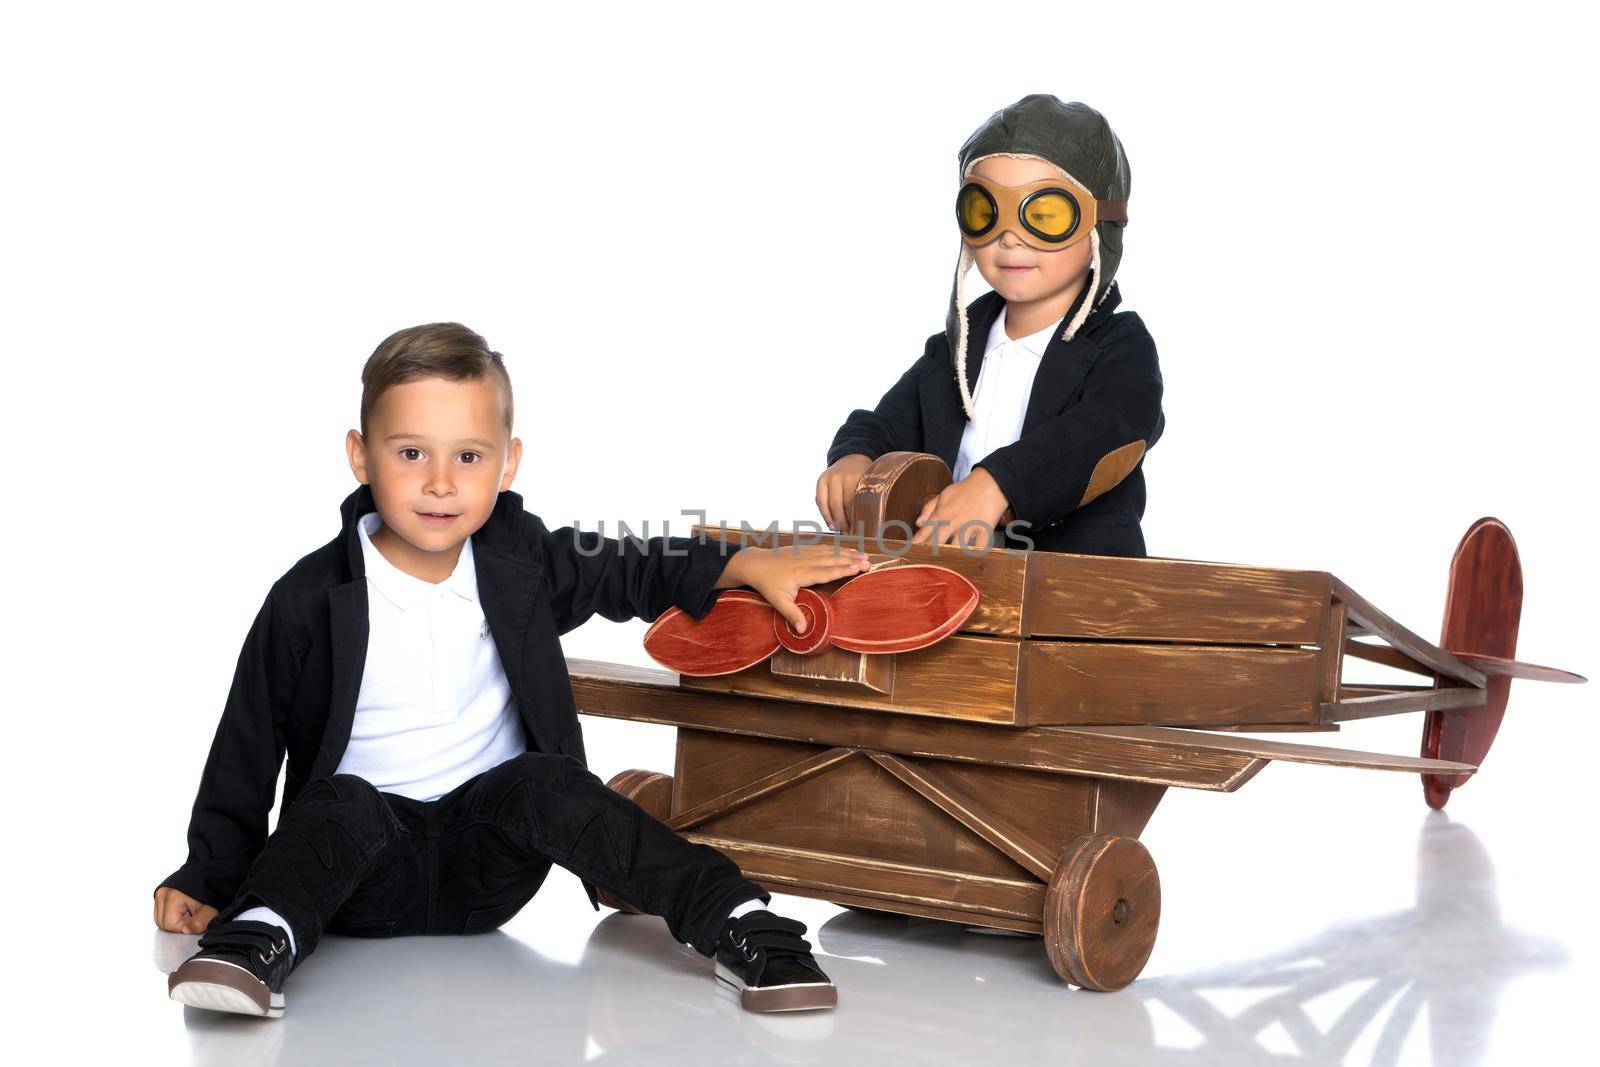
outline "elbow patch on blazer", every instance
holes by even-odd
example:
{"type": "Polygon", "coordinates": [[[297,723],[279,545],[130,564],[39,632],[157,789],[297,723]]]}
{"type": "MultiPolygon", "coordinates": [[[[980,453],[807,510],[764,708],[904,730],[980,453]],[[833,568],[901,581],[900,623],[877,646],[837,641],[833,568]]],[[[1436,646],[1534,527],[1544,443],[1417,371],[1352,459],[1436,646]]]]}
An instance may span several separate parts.
{"type": "Polygon", "coordinates": [[[1105,455],[1095,466],[1083,496],[1077,506],[1081,507],[1117,485],[1138,465],[1147,447],[1145,441],[1139,440],[1120,447],[1105,455]]]}

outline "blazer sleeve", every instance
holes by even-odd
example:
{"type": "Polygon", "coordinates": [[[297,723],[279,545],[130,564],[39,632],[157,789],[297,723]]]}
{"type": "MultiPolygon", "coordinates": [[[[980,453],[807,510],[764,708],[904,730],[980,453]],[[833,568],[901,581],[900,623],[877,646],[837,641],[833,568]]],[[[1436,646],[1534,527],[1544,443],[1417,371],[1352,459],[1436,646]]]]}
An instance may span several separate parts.
{"type": "Polygon", "coordinates": [[[922,378],[935,363],[942,363],[944,358],[935,350],[941,334],[928,339],[923,356],[913,364],[883,396],[873,410],[858,409],[851,412],[836,434],[827,456],[829,466],[845,455],[860,453],[874,459],[894,450],[923,451],[925,447],[919,390],[922,378]]]}
{"type": "Polygon", "coordinates": [[[203,771],[188,830],[188,859],[161,883],[220,910],[231,901],[266,840],[269,815],[274,803],[278,775],[285,755],[285,729],[298,661],[276,607],[274,591],[268,594],[245,638],[225,705],[203,771]]]}
{"type": "Polygon", "coordinates": [[[1163,387],[1154,341],[1134,315],[1119,336],[1111,337],[1085,379],[1081,395],[1058,414],[1033,427],[1012,444],[995,450],[977,464],[989,471],[1010,503],[1016,518],[1038,528],[1054,523],[1114,486],[1134,470],[1163,431],[1162,402],[1163,387]]]}
{"type": "Polygon", "coordinates": [[[545,584],[559,633],[565,633],[598,614],[615,622],[637,618],[653,620],[674,605],[700,620],[714,607],[718,591],[715,586],[732,555],[742,549],[739,544],[708,537],[607,538],[598,533],[566,527],[550,532],[536,516],[531,516],[541,545],[545,584]]]}

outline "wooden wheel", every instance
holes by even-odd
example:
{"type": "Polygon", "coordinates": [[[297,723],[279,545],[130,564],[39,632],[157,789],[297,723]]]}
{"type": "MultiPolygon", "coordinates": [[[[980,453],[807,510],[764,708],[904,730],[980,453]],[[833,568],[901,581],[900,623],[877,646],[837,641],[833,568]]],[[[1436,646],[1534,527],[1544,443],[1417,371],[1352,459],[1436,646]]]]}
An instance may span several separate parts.
{"type": "MultiPolygon", "coordinates": [[[[619,773],[608,781],[608,787],[638,804],[646,811],[659,820],[666,821],[670,816],[673,777],[663,773],[634,769],[619,773]]],[[[638,910],[596,886],[597,897],[601,903],[620,911],[632,914],[641,914],[638,910]]]]}
{"type": "Polygon", "coordinates": [[[1043,917],[1043,937],[1051,965],[1062,978],[1083,988],[1105,991],[1121,989],[1136,978],[1151,955],[1159,924],[1160,892],[1158,874],[1149,852],[1136,838],[1119,835],[1094,834],[1077,837],[1060,859],[1049,883],[1043,917]]]}

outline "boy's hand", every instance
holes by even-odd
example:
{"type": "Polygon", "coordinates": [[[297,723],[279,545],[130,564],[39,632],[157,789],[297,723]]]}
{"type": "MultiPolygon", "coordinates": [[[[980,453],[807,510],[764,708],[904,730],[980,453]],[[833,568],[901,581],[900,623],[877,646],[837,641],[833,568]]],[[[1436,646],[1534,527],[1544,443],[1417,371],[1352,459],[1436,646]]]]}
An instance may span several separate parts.
{"type": "Polygon", "coordinates": [[[842,457],[823,472],[817,482],[815,499],[821,515],[830,528],[837,532],[848,532],[850,519],[849,512],[860,478],[872,461],[869,457],[863,454],[850,454],[842,457]]]}
{"type": "Polygon", "coordinates": [[[988,547],[996,539],[995,530],[1010,504],[991,474],[982,467],[975,467],[967,477],[947,487],[938,495],[925,504],[916,522],[918,528],[911,543],[940,545],[954,542],[961,546],[980,548],[988,547]]]}
{"type": "Polygon", "coordinates": [[[789,623],[796,633],[803,633],[808,625],[805,614],[795,605],[795,595],[800,588],[862,573],[870,568],[870,561],[864,553],[852,550],[842,550],[833,543],[784,547],[776,549],[744,548],[731,557],[716,585],[720,589],[744,585],[761,594],[789,623]]]}
{"type": "Polygon", "coordinates": [[[156,892],[154,904],[156,925],[163,931],[180,933],[201,934],[218,913],[217,909],[201,903],[168,886],[162,886],[156,892]]]}

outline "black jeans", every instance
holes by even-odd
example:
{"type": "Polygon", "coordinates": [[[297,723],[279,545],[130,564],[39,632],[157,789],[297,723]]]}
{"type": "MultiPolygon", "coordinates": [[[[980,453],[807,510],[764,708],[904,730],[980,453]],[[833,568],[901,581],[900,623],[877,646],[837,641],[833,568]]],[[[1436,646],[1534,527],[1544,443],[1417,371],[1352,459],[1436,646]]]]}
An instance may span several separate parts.
{"type": "Polygon", "coordinates": [[[501,926],[532,898],[554,862],[643,911],[662,916],[676,938],[710,957],[726,914],[740,902],[769,896],[741,874],[735,863],[710,847],[689,842],[606,785],[571,757],[529,752],[500,764],[430,803],[381,792],[360,777],[337,775],[307,783],[256,859],[234,901],[217,918],[224,922],[251,906],[266,905],[288,920],[296,940],[297,961],[311,955],[323,930],[369,937],[486,932],[501,926]]]}

